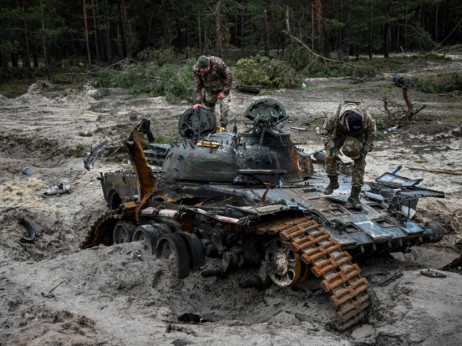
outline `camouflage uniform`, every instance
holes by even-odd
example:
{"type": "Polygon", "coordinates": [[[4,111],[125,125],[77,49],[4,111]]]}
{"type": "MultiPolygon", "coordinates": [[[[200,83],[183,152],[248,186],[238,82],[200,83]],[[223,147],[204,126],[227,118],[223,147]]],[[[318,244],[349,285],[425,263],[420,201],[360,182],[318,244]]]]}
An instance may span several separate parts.
{"type": "MultiPolygon", "coordinates": [[[[325,122],[321,133],[324,141],[326,152],[326,160],[325,167],[326,171],[329,176],[338,176],[337,170],[336,157],[331,152],[332,149],[340,150],[344,144],[345,140],[349,137],[349,132],[346,126],[345,121],[346,116],[351,112],[355,112],[363,116],[362,133],[357,139],[361,142],[362,146],[361,150],[367,153],[373,149],[373,145],[376,135],[376,127],[375,122],[360,102],[344,101],[339,106],[336,114],[329,117],[325,122]]],[[[354,162],[352,178],[352,187],[361,187],[364,183],[363,179],[366,165],[366,159],[358,155],[353,158],[354,162]]]]}
{"type": "Polygon", "coordinates": [[[220,101],[220,118],[221,126],[226,127],[228,121],[228,117],[231,99],[230,92],[233,80],[231,72],[223,60],[217,57],[210,56],[210,71],[202,74],[197,62],[193,67],[194,81],[194,91],[193,96],[195,104],[200,104],[202,100],[202,90],[205,89],[204,102],[205,106],[214,112],[217,101],[220,101]],[[218,93],[223,92],[226,97],[222,100],[218,100],[218,93]]]}

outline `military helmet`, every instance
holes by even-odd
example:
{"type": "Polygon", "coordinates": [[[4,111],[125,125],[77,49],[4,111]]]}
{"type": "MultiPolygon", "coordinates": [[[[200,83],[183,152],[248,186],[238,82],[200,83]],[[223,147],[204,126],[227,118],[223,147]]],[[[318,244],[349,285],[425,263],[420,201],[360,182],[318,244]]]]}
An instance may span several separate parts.
{"type": "Polygon", "coordinates": [[[348,123],[350,135],[354,137],[358,137],[360,136],[362,132],[363,118],[360,114],[355,112],[351,112],[348,116],[348,123]]]}
{"type": "Polygon", "coordinates": [[[210,59],[206,56],[200,56],[198,60],[198,67],[201,68],[206,68],[210,66],[210,59]]]}
{"type": "Polygon", "coordinates": [[[341,150],[343,154],[349,157],[354,160],[358,159],[360,157],[359,153],[363,147],[363,145],[361,141],[356,138],[348,135],[344,142],[342,147],[341,150]]]}

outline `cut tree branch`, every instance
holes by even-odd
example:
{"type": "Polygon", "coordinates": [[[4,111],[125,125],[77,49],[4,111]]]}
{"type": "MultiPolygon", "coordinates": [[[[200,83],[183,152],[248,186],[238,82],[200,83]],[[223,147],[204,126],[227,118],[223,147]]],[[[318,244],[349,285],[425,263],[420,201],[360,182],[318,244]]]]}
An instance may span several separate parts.
{"type": "Polygon", "coordinates": [[[310,52],[313,55],[319,58],[324,60],[324,64],[327,61],[331,61],[336,62],[350,66],[359,68],[363,68],[360,66],[349,63],[343,62],[339,60],[328,58],[325,57],[318,54],[314,52],[302,41],[298,38],[292,35],[288,32],[286,30],[282,30],[283,33],[289,36],[289,37],[297,42],[310,52]]]}

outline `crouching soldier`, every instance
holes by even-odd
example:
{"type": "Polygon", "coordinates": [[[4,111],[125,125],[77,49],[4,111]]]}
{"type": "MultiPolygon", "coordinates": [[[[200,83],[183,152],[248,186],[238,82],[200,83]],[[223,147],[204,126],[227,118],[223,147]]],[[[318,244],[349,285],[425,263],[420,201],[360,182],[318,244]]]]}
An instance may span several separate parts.
{"type": "Polygon", "coordinates": [[[360,191],[364,181],[363,179],[366,165],[366,155],[373,149],[373,145],[376,135],[376,126],[374,121],[360,102],[345,101],[340,104],[336,113],[328,118],[325,122],[322,130],[323,140],[325,145],[326,157],[325,168],[330,181],[329,185],[324,189],[324,194],[329,195],[339,187],[337,168],[337,156],[340,149],[345,155],[353,159],[354,163],[352,178],[352,187],[348,202],[352,204],[354,208],[361,209],[361,204],[359,198],[360,191]]]}

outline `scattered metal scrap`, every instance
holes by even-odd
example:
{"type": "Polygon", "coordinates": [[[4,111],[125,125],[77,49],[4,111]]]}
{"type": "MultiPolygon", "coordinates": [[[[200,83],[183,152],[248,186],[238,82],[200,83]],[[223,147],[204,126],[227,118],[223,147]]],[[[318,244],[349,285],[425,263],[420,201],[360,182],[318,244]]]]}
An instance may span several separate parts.
{"type": "Polygon", "coordinates": [[[452,262],[446,265],[442,268],[442,270],[449,271],[451,271],[460,267],[461,269],[462,267],[462,255],[460,256],[452,261],[452,262]]]}
{"type": "Polygon", "coordinates": [[[412,170],[426,171],[427,172],[440,173],[447,174],[458,175],[462,175],[462,172],[451,171],[445,170],[436,170],[430,169],[418,168],[407,166],[405,167],[412,170]]]}
{"type": "Polygon", "coordinates": [[[184,314],[178,317],[178,320],[182,322],[197,323],[212,322],[210,315],[206,314],[201,315],[190,313],[184,313],[184,314]]]}
{"type": "Polygon", "coordinates": [[[446,278],[447,276],[443,274],[433,270],[428,269],[424,271],[420,271],[421,274],[428,277],[433,278],[446,278]]]}
{"type": "Polygon", "coordinates": [[[30,223],[26,219],[22,218],[19,222],[19,224],[23,225],[27,230],[29,238],[23,237],[20,240],[20,241],[26,243],[32,243],[34,242],[36,237],[36,233],[34,229],[30,223]]]}
{"type": "Polygon", "coordinates": [[[61,282],[54,287],[46,294],[42,292],[41,291],[41,296],[45,298],[53,298],[56,296],[53,294],[52,293],[55,289],[67,281],[63,281],[61,282]]]}
{"type": "Polygon", "coordinates": [[[398,272],[396,273],[395,273],[388,278],[377,284],[377,286],[384,287],[388,285],[392,282],[403,276],[403,274],[402,272],[398,272]]]}

